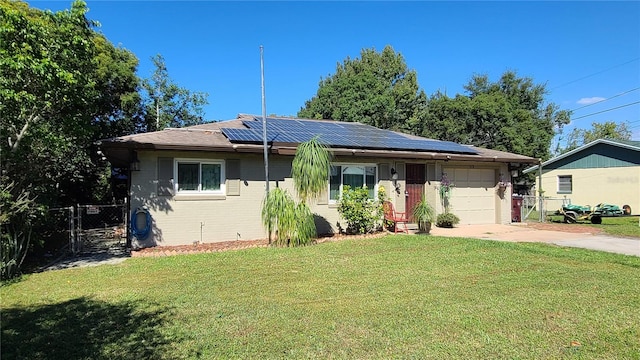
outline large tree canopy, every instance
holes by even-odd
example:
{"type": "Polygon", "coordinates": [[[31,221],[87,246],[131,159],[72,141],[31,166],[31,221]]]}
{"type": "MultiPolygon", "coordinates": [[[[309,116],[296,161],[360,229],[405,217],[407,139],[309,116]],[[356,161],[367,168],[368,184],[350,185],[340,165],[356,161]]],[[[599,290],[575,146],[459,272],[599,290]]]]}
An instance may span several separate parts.
{"type": "Polygon", "coordinates": [[[139,100],[137,93],[138,79],[135,73],[138,59],[127,50],[115,47],[101,34],[94,30],[95,24],[85,17],[87,10],[85,2],[73,2],[71,9],[54,13],[30,8],[26,3],[18,1],[1,1],[0,6],[0,161],[2,170],[0,177],[0,234],[2,241],[2,278],[15,274],[29,246],[33,227],[43,220],[43,216],[34,216],[48,206],[59,206],[99,200],[107,197],[110,173],[94,142],[101,138],[133,132],[139,100]]]}
{"type": "Polygon", "coordinates": [[[137,93],[138,80],[135,74],[138,59],[127,50],[115,47],[101,34],[94,30],[94,24],[85,17],[87,9],[83,2],[74,2],[71,9],[54,13],[30,8],[25,2],[0,2],[1,25],[0,40],[0,101],[0,145],[3,176],[16,184],[15,191],[29,188],[41,203],[55,204],[94,200],[91,195],[105,194],[94,187],[105,185],[105,163],[98,154],[94,142],[100,138],[131,133],[139,100],[137,93]]]}
{"type": "Polygon", "coordinates": [[[458,94],[453,99],[438,92],[430,98],[427,114],[419,135],[515,153],[543,159],[549,159],[551,141],[556,131],[569,122],[569,112],[559,110],[558,106],[552,103],[545,103],[546,85],[535,84],[531,78],[520,78],[515,72],[506,71],[497,82],[491,82],[486,75],[475,75],[465,87],[466,95],[458,94]]]}
{"type": "Polygon", "coordinates": [[[603,123],[598,123],[594,122],[591,129],[585,129],[577,128],[572,130],[567,137],[566,147],[557,149],[557,155],[567,152],[586,144],[599,139],[620,140],[630,140],[632,134],[627,124],[625,123],[616,123],[612,121],[608,121],[603,123]]]}
{"type": "Polygon", "coordinates": [[[169,78],[162,57],[154,59],[157,70],[152,80],[142,83],[150,95],[145,97],[139,94],[141,82],[136,74],[138,61],[134,54],[124,48],[116,47],[95,29],[98,24],[85,17],[88,10],[84,1],[74,1],[70,9],[53,13],[32,8],[24,1],[0,1],[0,168],[0,219],[2,243],[2,276],[9,276],[9,262],[15,270],[28,246],[33,220],[42,218],[33,215],[48,206],[67,206],[72,204],[111,200],[108,186],[111,173],[105,160],[98,151],[96,141],[100,139],[156,129],[155,119],[151,128],[149,118],[156,118],[156,107],[149,105],[154,99],[163,113],[161,127],[188,125],[202,121],[200,105],[207,103],[202,94],[193,94],[175,85],[169,78]],[[14,259],[5,259],[4,254],[13,254],[14,259]]]}
{"type": "Polygon", "coordinates": [[[157,55],[152,58],[155,68],[154,72],[150,78],[142,80],[143,100],[142,105],[144,113],[144,122],[140,131],[151,131],[160,130],[166,127],[180,127],[196,125],[204,122],[203,113],[203,106],[208,104],[206,93],[194,92],[179,86],[173,82],[168,73],[164,58],[160,55],[157,55]]]}
{"type": "Polygon", "coordinates": [[[408,68],[402,56],[388,46],[381,53],[369,48],[362,50],[360,58],[352,59],[348,58],[337,65],[335,74],[321,80],[317,93],[298,113],[299,117],[361,122],[381,128],[403,131],[435,139],[446,140],[546,159],[550,157],[551,140],[556,132],[569,122],[569,111],[560,111],[557,105],[545,102],[546,89],[544,84],[537,84],[530,78],[517,76],[515,72],[507,71],[494,83],[485,75],[474,75],[465,87],[466,92],[453,97],[437,92],[428,99],[418,85],[416,72],[408,68]]]}
{"type": "Polygon", "coordinates": [[[420,114],[426,104],[426,96],[423,91],[419,89],[416,71],[408,69],[404,59],[401,54],[395,52],[392,47],[388,46],[381,52],[377,52],[373,49],[362,49],[360,58],[351,59],[347,57],[342,63],[338,63],[335,74],[321,80],[317,93],[312,99],[308,100],[298,113],[298,117],[321,119],[330,119],[366,123],[380,128],[410,131],[419,121],[420,114]]]}

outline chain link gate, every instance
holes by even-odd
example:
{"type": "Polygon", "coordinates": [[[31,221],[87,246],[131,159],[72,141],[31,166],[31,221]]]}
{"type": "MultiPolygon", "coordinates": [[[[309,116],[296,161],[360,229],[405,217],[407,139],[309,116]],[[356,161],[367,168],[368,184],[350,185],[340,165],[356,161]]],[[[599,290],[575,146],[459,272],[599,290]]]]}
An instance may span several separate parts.
{"type": "Polygon", "coordinates": [[[114,204],[110,205],[77,205],[76,229],[77,245],[74,254],[82,252],[90,252],[111,247],[125,247],[127,234],[127,208],[126,204],[114,204]]]}

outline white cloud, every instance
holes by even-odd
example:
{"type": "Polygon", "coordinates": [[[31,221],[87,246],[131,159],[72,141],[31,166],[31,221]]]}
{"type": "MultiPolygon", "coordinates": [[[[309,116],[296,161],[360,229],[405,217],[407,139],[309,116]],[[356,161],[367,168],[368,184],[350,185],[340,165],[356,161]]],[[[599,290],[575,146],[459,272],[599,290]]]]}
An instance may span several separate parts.
{"type": "Polygon", "coordinates": [[[606,100],[606,98],[600,97],[591,97],[587,98],[581,98],[581,99],[577,101],[577,104],[583,105],[587,105],[595,103],[601,101],[606,100]]]}

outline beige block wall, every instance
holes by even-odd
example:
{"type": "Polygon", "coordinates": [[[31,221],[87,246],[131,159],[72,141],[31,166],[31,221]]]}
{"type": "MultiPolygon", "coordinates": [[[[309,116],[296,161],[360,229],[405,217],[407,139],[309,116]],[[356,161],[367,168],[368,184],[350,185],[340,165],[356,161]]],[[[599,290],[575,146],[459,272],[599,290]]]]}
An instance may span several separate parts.
{"type": "MultiPolygon", "coordinates": [[[[267,237],[261,221],[261,206],[265,191],[263,158],[261,154],[215,154],[187,152],[173,152],[139,151],[140,171],[132,172],[131,183],[131,203],[132,209],[145,206],[150,210],[153,223],[152,233],[146,240],[132,243],[136,247],[145,247],[159,245],[182,245],[197,242],[209,243],[222,241],[263,239],[267,237]],[[158,157],[187,158],[214,160],[240,159],[240,196],[225,195],[213,196],[157,196],[157,175],[158,157]]],[[[271,156],[269,169],[270,173],[270,188],[281,187],[295,195],[291,177],[291,157],[271,156]]],[[[312,211],[322,219],[325,229],[319,228],[319,231],[332,229],[335,233],[338,223],[345,228],[346,224],[339,215],[336,204],[327,204],[327,200],[310,204],[312,211]]],[[[390,180],[379,180],[379,186],[384,186],[389,197],[399,211],[403,211],[405,199],[404,195],[405,187],[404,176],[397,180],[401,191],[396,194],[394,183],[390,180]]],[[[496,222],[507,224],[510,220],[510,192],[503,200],[496,196],[496,222]]],[[[425,183],[426,198],[434,205],[438,213],[442,212],[437,180],[425,183]]],[[[408,162],[384,159],[345,157],[333,159],[337,162],[368,163],[376,164],[385,163],[394,168],[398,162],[408,162]]],[[[506,165],[489,167],[506,173],[506,165]]],[[[443,163],[436,163],[436,173],[439,177],[443,163]]],[[[465,165],[487,167],[487,165],[465,165]]]]}
{"type": "MultiPolygon", "coordinates": [[[[177,195],[172,197],[166,196],[157,196],[157,156],[179,158],[209,159],[224,160],[224,158],[207,156],[203,153],[197,154],[186,152],[139,152],[138,156],[141,162],[140,171],[132,172],[131,201],[132,209],[144,205],[149,208],[154,224],[151,236],[143,242],[135,245],[143,246],[191,244],[195,242],[207,243],[221,241],[254,239],[267,237],[261,225],[260,210],[265,189],[264,182],[264,168],[261,157],[252,155],[232,156],[236,159],[241,158],[241,169],[240,196],[200,196],[196,195],[190,196],[177,195]]],[[[275,178],[284,177],[278,174],[282,167],[275,160],[272,169],[275,178]]]]}
{"type": "MultiPolygon", "coordinates": [[[[542,188],[544,192],[544,196],[562,198],[566,196],[574,204],[583,206],[587,205],[594,206],[600,203],[612,204],[621,207],[627,205],[631,206],[633,214],[640,214],[640,167],[621,167],[607,168],[552,170],[542,174],[542,188]],[[572,192],[568,194],[558,192],[558,178],[562,175],[572,175],[572,192]]],[[[536,189],[538,189],[538,180],[536,176],[536,189]]]]}

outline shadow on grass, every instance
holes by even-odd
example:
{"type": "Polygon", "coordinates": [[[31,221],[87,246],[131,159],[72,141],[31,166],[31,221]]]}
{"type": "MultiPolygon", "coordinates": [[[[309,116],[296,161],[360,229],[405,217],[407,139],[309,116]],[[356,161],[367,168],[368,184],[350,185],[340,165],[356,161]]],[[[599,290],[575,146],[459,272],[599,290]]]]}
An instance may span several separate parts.
{"type": "Polygon", "coordinates": [[[167,321],[168,314],[158,311],[141,310],[143,305],[138,303],[111,304],[82,297],[58,304],[20,308],[2,309],[2,359],[160,359],[170,357],[170,344],[179,339],[171,340],[161,334],[160,329],[167,321]]]}

